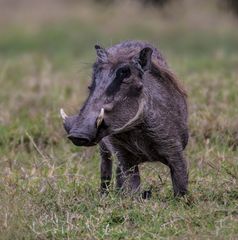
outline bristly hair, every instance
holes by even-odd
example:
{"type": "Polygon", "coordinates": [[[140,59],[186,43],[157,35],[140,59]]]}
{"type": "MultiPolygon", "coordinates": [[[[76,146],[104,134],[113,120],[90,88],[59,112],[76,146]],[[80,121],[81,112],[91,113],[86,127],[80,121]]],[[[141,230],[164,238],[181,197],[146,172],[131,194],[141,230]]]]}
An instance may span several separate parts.
{"type": "Polygon", "coordinates": [[[162,78],[163,80],[168,81],[172,84],[175,89],[183,96],[187,97],[187,93],[186,91],[174,73],[167,68],[169,67],[165,67],[158,64],[153,61],[152,64],[152,70],[151,70],[153,74],[162,78]]]}

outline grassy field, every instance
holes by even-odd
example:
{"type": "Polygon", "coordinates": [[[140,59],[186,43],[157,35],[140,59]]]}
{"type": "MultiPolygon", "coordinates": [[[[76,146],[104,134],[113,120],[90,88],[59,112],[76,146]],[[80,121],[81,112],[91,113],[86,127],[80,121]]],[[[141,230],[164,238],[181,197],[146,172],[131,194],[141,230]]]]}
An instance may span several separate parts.
{"type": "Polygon", "coordinates": [[[237,22],[230,16],[224,15],[209,5],[199,5],[194,11],[188,3],[182,8],[171,7],[177,9],[177,13],[166,8],[162,13],[154,9],[144,9],[136,5],[131,6],[125,5],[107,8],[87,5],[57,6],[55,14],[50,7],[44,11],[38,5],[37,10],[31,6],[15,11],[0,16],[0,71],[0,239],[186,239],[238,239],[238,41],[237,22]],[[186,151],[189,168],[189,196],[179,201],[173,198],[170,176],[167,168],[160,164],[146,164],[141,167],[143,181],[142,189],[152,188],[152,198],[148,200],[124,198],[116,195],[113,191],[106,197],[99,197],[99,154],[97,148],[76,148],[66,138],[59,115],[59,110],[62,106],[70,114],[77,112],[87,94],[87,86],[90,81],[91,67],[95,57],[94,44],[99,42],[106,47],[126,39],[145,39],[158,46],[167,58],[170,65],[187,89],[190,113],[190,141],[186,151]]]}

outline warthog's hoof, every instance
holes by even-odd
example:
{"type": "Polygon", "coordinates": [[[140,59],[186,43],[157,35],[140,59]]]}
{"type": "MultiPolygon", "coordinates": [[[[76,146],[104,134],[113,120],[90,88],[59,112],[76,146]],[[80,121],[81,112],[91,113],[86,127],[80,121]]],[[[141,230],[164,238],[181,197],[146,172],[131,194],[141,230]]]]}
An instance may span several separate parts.
{"type": "Polygon", "coordinates": [[[152,197],[152,193],[151,190],[147,190],[142,193],[142,198],[145,199],[150,199],[152,197]]]}

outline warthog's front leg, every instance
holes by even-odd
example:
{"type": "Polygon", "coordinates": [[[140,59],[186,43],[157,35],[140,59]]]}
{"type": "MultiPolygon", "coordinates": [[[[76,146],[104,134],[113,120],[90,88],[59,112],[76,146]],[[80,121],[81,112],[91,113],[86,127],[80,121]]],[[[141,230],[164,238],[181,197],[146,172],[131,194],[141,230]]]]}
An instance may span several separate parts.
{"type": "Polygon", "coordinates": [[[124,167],[120,166],[117,167],[116,176],[116,186],[117,190],[121,191],[125,193],[133,193],[131,194],[138,192],[140,189],[140,180],[139,167],[136,165],[128,169],[124,167]]]}
{"type": "Polygon", "coordinates": [[[100,185],[101,194],[106,194],[108,193],[111,180],[112,174],[112,156],[109,150],[107,149],[105,144],[104,143],[100,143],[100,147],[101,163],[101,168],[100,166],[101,174],[101,187],[100,185]]]}
{"type": "Polygon", "coordinates": [[[116,186],[117,190],[122,191],[126,193],[134,193],[139,191],[140,189],[140,177],[139,168],[136,161],[135,156],[134,156],[123,149],[117,154],[118,162],[118,164],[116,172],[116,186]]]}

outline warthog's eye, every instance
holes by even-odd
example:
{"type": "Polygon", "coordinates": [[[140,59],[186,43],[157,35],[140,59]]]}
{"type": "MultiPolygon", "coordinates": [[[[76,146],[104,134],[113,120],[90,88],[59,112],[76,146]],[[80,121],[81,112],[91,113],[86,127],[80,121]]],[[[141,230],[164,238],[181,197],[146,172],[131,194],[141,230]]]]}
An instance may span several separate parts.
{"type": "Polygon", "coordinates": [[[131,72],[130,68],[126,66],[126,67],[119,68],[116,73],[116,77],[122,80],[122,79],[130,77],[131,73],[131,72]]]}
{"type": "Polygon", "coordinates": [[[106,93],[108,96],[116,94],[120,89],[120,87],[122,83],[126,83],[127,82],[123,80],[129,78],[131,74],[131,70],[130,70],[129,66],[125,66],[120,68],[116,71],[116,75],[115,77],[111,83],[106,90],[106,93]]]}

